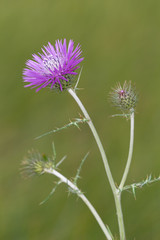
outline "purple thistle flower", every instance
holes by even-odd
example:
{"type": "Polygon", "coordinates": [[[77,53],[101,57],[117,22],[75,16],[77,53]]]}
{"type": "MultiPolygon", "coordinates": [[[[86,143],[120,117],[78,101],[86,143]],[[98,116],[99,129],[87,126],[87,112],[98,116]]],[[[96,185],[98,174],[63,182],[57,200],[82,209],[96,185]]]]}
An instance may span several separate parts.
{"type": "Polygon", "coordinates": [[[78,73],[74,71],[79,68],[79,63],[85,59],[80,56],[82,52],[79,43],[74,50],[74,44],[73,40],[70,40],[67,49],[66,40],[65,38],[62,44],[62,40],[56,40],[55,47],[48,43],[48,46],[44,46],[42,49],[42,54],[38,52],[39,56],[33,53],[33,60],[28,60],[26,63],[26,67],[23,72],[23,76],[24,82],[30,83],[24,86],[33,88],[38,87],[36,90],[37,91],[48,86],[49,85],[51,89],[58,89],[62,91],[70,87],[73,83],[74,78],[78,73]]]}

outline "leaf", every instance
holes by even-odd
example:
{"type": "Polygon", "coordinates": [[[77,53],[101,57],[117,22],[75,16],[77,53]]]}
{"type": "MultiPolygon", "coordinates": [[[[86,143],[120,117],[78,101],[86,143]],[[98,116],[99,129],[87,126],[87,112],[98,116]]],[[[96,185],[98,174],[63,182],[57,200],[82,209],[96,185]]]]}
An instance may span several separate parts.
{"type": "Polygon", "coordinates": [[[80,177],[80,172],[84,163],[87,158],[89,154],[89,151],[84,157],[81,162],[79,168],[78,167],[76,175],[74,179],[74,183],[76,186],[77,182],[77,181],[80,177]]]}
{"type": "Polygon", "coordinates": [[[49,194],[40,204],[41,205],[45,203],[45,202],[49,200],[49,198],[53,195],[57,188],[62,182],[61,180],[57,182],[55,186],[49,194]]]}
{"type": "Polygon", "coordinates": [[[84,123],[88,121],[88,119],[84,118],[76,118],[76,120],[67,124],[62,127],[58,128],[55,129],[45,133],[35,138],[35,140],[39,139],[45,136],[49,135],[53,133],[55,133],[59,131],[67,128],[73,126],[77,126],[75,127],[79,128],[79,123],[84,123]]]}

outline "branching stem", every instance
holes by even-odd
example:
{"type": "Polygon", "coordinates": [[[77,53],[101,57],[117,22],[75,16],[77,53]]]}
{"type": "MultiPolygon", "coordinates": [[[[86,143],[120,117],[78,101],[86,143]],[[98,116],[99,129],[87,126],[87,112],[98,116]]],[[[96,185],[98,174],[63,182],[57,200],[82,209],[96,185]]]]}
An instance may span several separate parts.
{"type": "Polygon", "coordinates": [[[61,180],[60,181],[66,184],[80,197],[87,206],[95,218],[102,230],[108,240],[113,240],[109,232],[99,215],[93,206],[85,196],[80,190],[79,188],[63,175],[56,170],[51,168],[52,169],[44,169],[44,172],[55,175],[57,177],[61,180]]]}
{"type": "Polygon", "coordinates": [[[119,188],[116,187],[113,179],[111,171],[109,165],[104,149],[97,132],[92,122],[88,113],[80,100],[76,94],[74,90],[70,89],[67,90],[77,103],[84,115],[87,120],[88,118],[88,121],[87,122],[92,132],[99,149],[100,153],[102,157],[103,162],[108,179],[114,196],[116,208],[117,215],[119,228],[120,236],[120,240],[126,240],[124,223],[123,218],[123,216],[121,204],[121,193],[128,174],[131,162],[133,150],[134,130],[134,112],[132,112],[130,116],[131,120],[130,140],[130,145],[128,158],[125,170],[119,188]]]}

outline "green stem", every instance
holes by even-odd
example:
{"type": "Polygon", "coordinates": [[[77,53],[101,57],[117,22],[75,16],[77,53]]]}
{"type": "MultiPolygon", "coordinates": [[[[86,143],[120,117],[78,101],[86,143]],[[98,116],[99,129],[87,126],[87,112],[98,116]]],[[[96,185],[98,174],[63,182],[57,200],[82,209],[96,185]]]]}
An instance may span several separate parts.
{"type": "Polygon", "coordinates": [[[56,170],[51,168],[49,169],[45,168],[47,169],[44,169],[44,172],[52,174],[59,178],[61,182],[65,183],[66,184],[80,197],[87,206],[95,218],[102,230],[108,240],[113,240],[112,237],[109,232],[102,220],[93,206],[85,196],[79,189],[79,188],[63,175],[56,170]]]}
{"type": "Polygon", "coordinates": [[[80,100],[76,94],[72,89],[68,89],[68,91],[73,98],[74,98],[84,115],[86,119],[90,120],[88,121],[87,122],[92,132],[99,149],[100,153],[102,157],[103,162],[108,179],[114,196],[116,208],[118,221],[120,236],[120,240],[126,240],[125,235],[125,230],[124,226],[122,210],[121,205],[121,192],[116,187],[111,173],[109,165],[104,149],[97,132],[92,122],[88,113],[80,100]]]}
{"type": "Polygon", "coordinates": [[[106,173],[108,177],[110,185],[112,189],[113,193],[116,192],[116,187],[111,173],[107,158],[103,147],[99,137],[95,128],[92,122],[88,113],[80,100],[76,94],[72,89],[68,89],[68,91],[73,98],[74,98],[84,115],[87,120],[88,118],[88,121],[87,122],[92,132],[94,137],[97,144],[102,157],[102,158],[106,173]]]}
{"type": "Polygon", "coordinates": [[[134,111],[133,111],[130,116],[130,143],[128,157],[127,162],[121,182],[119,186],[119,188],[115,197],[115,201],[117,212],[118,221],[120,233],[120,239],[122,240],[126,240],[125,233],[124,223],[123,220],[123,216],[121,204],[121,195],[125,182],[127,178],[131,163],[133,151],[134,135],[134,111]]]}
{"type": "Polygon", "coordinates": [[[115,196],[114,194],[116,208],[118,221],[119,231],[120,236],[120,240],[126,240],[125,231],[124,223],[123,218],[123,216],[121,204],[121,193],[117,188],[117,192],[115,196]]]}
{"type": "Polygon", "coordinates": [[[126,180],[127,178],[131,163],[133,151],[134,135],[134,112],[132,112],[130,116],[130,143],[128,157],[127,163],[125,168],[123,176],[121,182],[119,186],[120,191],[122,191],[123,188],[126,180]]]}

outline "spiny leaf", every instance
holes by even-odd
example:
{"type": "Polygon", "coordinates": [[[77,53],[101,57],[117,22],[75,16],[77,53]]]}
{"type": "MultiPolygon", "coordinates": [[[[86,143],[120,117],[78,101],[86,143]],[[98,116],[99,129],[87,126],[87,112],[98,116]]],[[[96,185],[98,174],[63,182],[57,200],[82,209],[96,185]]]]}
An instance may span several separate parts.
{"type": "Polygon", "coordinates": [[[74,179],[74,183],[76,186],[77,182],[77,181],[80,177],[80,172],[85,161],[89,154],[89,151],[84,157],[81,162],[79,168],[78,167],[76,175],[74,179]]]}
{"type": "Polygon", "coordinates": [[[56,164],[56,168],[65,160],[67,156],[65,156],[56,164]]]}
{"type": "Polygon", "coordinates": [[[148,175],[146,179],[141,181],[142,182],[137,183],[129,184],[131,185],[126,185],[122,190],[122,191],[126,190],[130,190],[131,189],[134,196],[136,199],[135,190],[139,188],[139,189],[145,186],[146,185],[147,185],[160,181],[160,176],[156,178],[152,178],[152,175],[148,175]]]}
{"type": "Polygon", "coordinates": [[[57,188],[62,182],[61,180],[57,182],[55,186],[49,194],[40,204],[41,205],[45,203],[45,202],[49,200],[49,199],[54,193],[57,188]]]}
{"type": "Polygon", "coordinates": [[[115,114],[110,116],[113,117],[124,117],[128,119],[130,116],[130,114],[126,114],[124,113],[122,114],[115,114]]]}
{"type": "Polygon", "coordinates": [[[64,156],[56,165],[55,161],[56,163],[56,150],[54,142],[52,142],[52,143],[53,157],[52,157],[54,164],[56,168],[65,160],[67,156],[64,156]]]}
{"type": "Polygon", "coordinates": [[[35,138],[35,140],[40,139],[42,137],[46,136],[47,135],[51,135],[49,134],[55,133],[59,131],[67,128],[73,126],[77,126],[75,127],[79,128],[79,124],[78,126],[79,123],[84,123],[88,121],[88,119],[84,118],[76,118],[76,120],[67,124],[62,127],[58,128],[55,129],[45,133],[35,138]]]}

